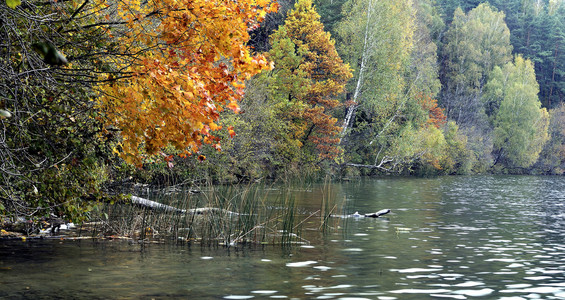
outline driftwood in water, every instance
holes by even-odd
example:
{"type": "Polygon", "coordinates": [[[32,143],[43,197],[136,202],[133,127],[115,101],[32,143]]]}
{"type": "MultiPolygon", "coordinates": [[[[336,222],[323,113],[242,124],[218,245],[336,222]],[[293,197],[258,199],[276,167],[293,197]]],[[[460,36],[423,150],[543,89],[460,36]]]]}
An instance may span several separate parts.
{"type": "MultiPolygon", "coordinates": [[[[191,209],[186,210],[177,208],[139,197],[135,196],[131,196],[131,200],[134,205],[165,212],[169,212],[185,214],[190,214],[201,215],[209,213],[215,213],[229,215],[239,215],[239,213],[230,211],[225,209],[210,207],[199,208],[191,209]]],[[[351,215],[332,215],[332,217],[336,217],[347,218],[352,217],[356,218],[363,217],[377,218],[383,215],[390,213],[390,209],[383,209],[374,213],[364,214],[360,214],[357,212],[351,215]]]]}
{"type": "Polygon", "coordinates": [[[371,218],[377,218],[383,215],[390,213],[392,211],[389,209],[383,209],[374,213],[364,214],[360,214],[357,212],[353,213],[355,214],[347,215],[331,215],[331,217],[346,218],[362,218],[366,217],[371,218]]]}
{"type": "Polygon", "coordinates": [[[362,215],[365,217],[377,218],[383,215],[390,213],[390,209],[383,209],[374,213],[362,215]]]}

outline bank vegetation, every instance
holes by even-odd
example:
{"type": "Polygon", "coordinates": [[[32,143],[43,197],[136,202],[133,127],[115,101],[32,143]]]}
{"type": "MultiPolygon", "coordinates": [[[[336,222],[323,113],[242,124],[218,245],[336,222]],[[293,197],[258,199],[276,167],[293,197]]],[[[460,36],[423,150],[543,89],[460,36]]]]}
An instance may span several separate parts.
{"type": "Polygon", "coordinates": [[[2,0],[0,4],[0,211],[3,223],[22,218],[36,223],[54,217],[81,223],[104,215],[101,209],[127,203],[131,192],[120,188],[137,184],[198,186],[216,184],[306,180],[330,176],[337,180],[359,176],[401,175],[422,176],[469,174],[563,174],[565,170],[565,3],[561,1],[503,1],[391,0],[254,0],[209,2],[205,0],[123,1],[87,0],[82,1],[2,0]]]}

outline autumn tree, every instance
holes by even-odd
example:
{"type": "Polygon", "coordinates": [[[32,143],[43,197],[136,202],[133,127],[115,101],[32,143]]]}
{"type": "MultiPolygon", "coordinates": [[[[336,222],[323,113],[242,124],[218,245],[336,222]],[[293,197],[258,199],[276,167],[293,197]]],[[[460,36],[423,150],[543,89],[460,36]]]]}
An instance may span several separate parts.
{"type": "MultiPolygon", "coordinates": [[[[276,4],[266,1],[247,1],[211,3],[205,1],[163,2],[131,1],[111,2],[86,0],[37,3],[32,2],[8,1],[0,6],[0,88],[0,123],[2,135],[0,142],[0,214],[35,219],[53,214],[78,221],[84,220],[86,213],[101,201],[109,201],[106,182],[113,174],[112,165],[119,165],[111,154],[111,143],[118,139],[119,144],[115,149],[129,162],[139,164],[145,155],[163,154],[171,149],[179,153],[197,151],[204,142],[219,146],[211,131],[219,129],[219,115],[224,107],[237,110],[237,101],[242,97],[245,79],[269,67],[263,56],[253,55],[246,45],[250,32],[276,4]]],[[[233,128],[226,128],[227,135],[233,133],[233,128]]]]}
{"type": "Polygon", "coordinates": [[[266,71],[246,82],[246,89],[244,99],[240,102],[241,113],[235,113],[228,111],[223,113],[219,125],[226,126],[233,126],[235,132],[230,137],[229,132],[222,130],[217,133],[222,140],[222,151],[217,151],[210,147],[203,147],[200,152],[207,160],[200,162],[190,158],[182,159],[175,158],[175,167],[169,171],[181,170],[189,170],[191,174],[198,174],[195,176],[209,178],[213,181],[227,182],[245,182],[259,180],[263,178],[273,178],[291,177],[297,174],[301,175],[311,170],[303,165],[292,164],[292,162],[300,162],[301,150],[296,143],[296,141],[291,139],[293,130],[288,123],[288,119],[281,117],[281,111],[270,90],[273,86],[266,71]]]}
{"type": "Polygon", "coordinates": [[[475,157],[467,146],[467,136],[461,133],[457,125],[454,121],[449,121],[445,127],[444,134],[446,142],[445,153],[441,164],[443,169],[446,174],[470,174],[475,163],[474,159],[475,157]]]}
{"type": "Polygon", "coordinates": [[[500,163],[510,169],[515,168],[528,168],[535,163],[548,137],[548,129],[549,117],[546,109],[542,108],[538,98],[539,86],[536,81],[533,63],[517,55],[513,63],[509,62],[501,68],[497,66],[493,71],[485,94],[490,96],[490,100],[500,104],[493,119],[494,125],[494,150],[496,157],[495,164],[500,163]]]}
{"type": "Polygon", "coordinates": [[[270,75],[272,82],[272,95],[280,112],[280,118],[287,120],[289,127],[289,144],[294,144],[297,148],[317,156],[322,159],[335,157],[339,152],[337,148],[339,125],[336,118],[332,116],[332,111],[340,105],[339,97],[344,91],[347,80],[352,76],[349,66],[343,63],[336,50],[332,39],[329,33],[325,32],[319,16],[314,7],[311,0],[299,0],[289,13],[284,23],[271,37],[272,48],[269,52],[269,59],[273,61],[275,66],[270,75]]]}
{"type": "Polygon", "coordinates": [[[274,11],[278,5],[267,0],[251,1],[223,1],[216,3],[203,0],[185,1],[157,1],[141,2],[134,0],[127,0],[113,3],[99,2],[100,7],[108,7],[99,16],[108,19],[107,34],[114,37],[118,43],[118,51],[124,55],[115,58],[109,66],[117,75],[103,75],[107,81],[100,85],[99,109],[104,112],[104,119],[109,128],[118,130],[122,139],[116,150],[128,163],[141,164],[144,155],[160,155],[169,144],[182,154],[187,155],[198,151],[203,144],[210,144],[220,150],[219,140],[212,133],[222,128],[217,124],[221,113],[225,108],[238,111],[238,102],[244,93],[245,81],[262,70],[270,68],[262,55],[253,55],[246,44],[250,37],[249,30],[255,28],[268,12],[274,11]]]}
{"type": "Polygon", "coordinates": [[[413,29],[414,23],[412,12],[411,1],[397,1],[353,0],[345,3],[343,9],[346,18],[338,25],[341,48],[340,49],[346,61],[350,63],[355,70],[353,79],[350,85],[350,102],[342,128],[342,136],[346,135],[347,129],[351,126],[358,108],[362,108],[366,113],[379,118],[378,123],[382,126],[390,116],[394,114],[402,100],[406,84],[404,76],[406,68],[410,61],[410,55],[413,45],[413,29]]]}
{"type": "MultiPolygon", "coordinates": [[[[353,0],[345,3],[343,10],[345,18],[337,27],[344,57],[355,69],[354,76],[350,83],[350,91],[342,132],[342,142],[346,152],[348,165],[386,172],[397,172],[410,169],[411,165],[416,162],[429,163],[439,167],[437,158],[445,144],[441,131],[435,126],[429,126],[428,120],[437,116],[436,124],[443,122],[441,115],[429,112],[437,108],[432,99],[439,90],[439,82],[437,76],[436,47],[431,37],[431,21],[415,22],[416,12],[420,11],[422,16],[431,16],[430,12],[423,12],[424,7],[414,7],[411,1],[395,1],[353,0]],[[416,46],[423,51],[414,51],[416,46]]],[[[440,108],[435,113],[442,113],[440,108]]]]}
{"type": "Polygon", "coordinates": [[[548,133],[549,135],[549,139],[540,154],[539,159],[535,166],[537,172],[543,174],[553,174],[562,175],[565,171],[565,105],[563,102],[561,105],[549,111],[550,120],[548,133]]]}
{"type": "Polygon", "coordinates": [[[510,32],[504,20],[504,13],[495,11],[490,5],[483,3],[465,14],[460,8],[455,10],[454,17],[445,37],[445,45],[442,52],[444,61],[442,75],[444,88],[442,95],[442,104],[449,118],[455,120],[461,127],[468,127],[477,126],[481,121],[483,109],[480,100],[480,94],[488,76],[494,67],[506,64],[511,58],[512,47],[510,43],[510,32]]]}
{"type": "Polygon", "coordinates": [[[415,51],[411,51],[411,56],[407,82],[411,84],[412,93],[416,95],[425,94],[432,98],[436,98],[440,92],[441,84],[439,77],[438,48],[439,38],[442,31],[444,31],[445,25],[442,20],[438,9],[432,0],[420,0],[414,2],[414,9],[415,13],[413,38],[415,51]]]}
{"type": "Polygon", "coordinates": [[[510,43],[510,32],[504,20],[504,12],[499,12],[487,3],[483,3],[466,13],[460,8],[455,10],[453,19],[444,38],[444,45],[441,51],[441,70],[442,90],[440,98],[440,104],[445,110],[449,120],[454,120],[459,127],[460,131],[468,137],[467,146],[472,152],[476,163],[474,170],[478,172],[485,172],[493,163],[492,151],[493,143],[492,126],[487,117],[487,113],[481,99],[481,95],[490,73],[495,66],[501,66],[507,63],[511,58],[512,47],[510,43]]]}
{"type": "Polygon", "coordinates": [[[422,94],[416,96],[418,101],[425,111],[427,111],[429,115],[426,123],[434,126],[439,129],[443,125],[447,123],[447,117],[443,114],[444,110],[438,106],[437,100],[424,93],[420,93],[422,94]]]}

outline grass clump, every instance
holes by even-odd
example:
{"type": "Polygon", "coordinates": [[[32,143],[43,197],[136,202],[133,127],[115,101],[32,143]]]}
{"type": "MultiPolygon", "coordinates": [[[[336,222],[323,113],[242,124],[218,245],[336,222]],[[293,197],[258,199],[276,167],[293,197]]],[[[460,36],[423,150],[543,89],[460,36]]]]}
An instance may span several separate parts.
{"type": "Polygon", "coordinates": [[[207,185],[197,189],[178,185],[173,188],[145,190],[145,196],[153,201],[176,208],[176,211],[141,207],[127,203],[116,203],[99,208],[98,217],[92,219],[94,235],[110,237],[124,237],[143,242],[160,242],[199,243],[206,246],[248,244],[284,244],[307,243],[299,237],[301,225],[297,220],[297,209],[292,194],[284,189],[268,188],[258,183],[248,185],[230,185],[222,186],[207,185]]]}

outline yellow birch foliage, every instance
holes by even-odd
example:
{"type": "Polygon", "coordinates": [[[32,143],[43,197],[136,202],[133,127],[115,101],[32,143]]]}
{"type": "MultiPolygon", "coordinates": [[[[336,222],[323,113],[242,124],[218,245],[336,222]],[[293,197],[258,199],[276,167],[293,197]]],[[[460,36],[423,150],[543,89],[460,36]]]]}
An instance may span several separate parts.
{"type": "Polygon", "coordinates": [[[253,55],[246,44],[249,39],[249,30],[257,27],[267,13],[276,10],[278,6],[269,0],[212,1],[206,0],[165,0],[155,1],[123,0],[114,3],[100,2],[109,9],[101,10],[107,14],[101,16],[113,24],[120,24],[106,31],[117,40],[123,59],[112,62],[112,68],[120,74],[104,78],[106,83],[100,86],[99,106],[105,117],[108,127],[119,130],[122,138],[121,145],[116,150],[128,163],[141,164],[143,155],[153,155],[162,153],[162,149],[170,145],[188,155],[197,151],[204,142],[220,149],[219,140],[211,133],[222,128],[217,123],[221,112],[225,107],[238,112],[238,101],[243,96],[245,80],[270,66],[262,55],[253,55]]]}

